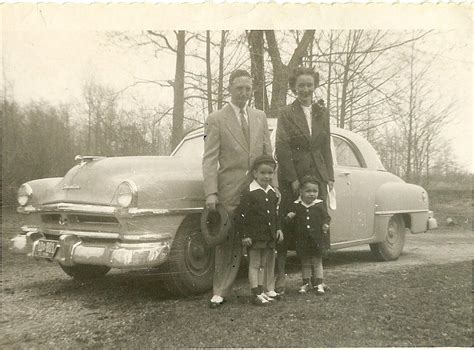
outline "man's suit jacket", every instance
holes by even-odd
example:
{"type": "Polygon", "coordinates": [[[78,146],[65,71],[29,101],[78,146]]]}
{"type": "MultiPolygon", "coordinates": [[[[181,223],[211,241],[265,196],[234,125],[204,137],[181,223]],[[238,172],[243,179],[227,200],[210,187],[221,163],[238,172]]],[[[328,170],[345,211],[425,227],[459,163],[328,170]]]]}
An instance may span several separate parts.
{"type": "Polygon", "coordinates": [[[330,137],[329,116],[325,108],[317,104],[313,104],[311,109],[312,123],[312,133],[310,135],[307,121],[299,100],[295,100],[292,104],[283,107],[280,111],[277,125],[276,140],[276,156],[278,163],[278,178],[281,187],[297,180],[301,181],[305,175],[312,175],[322,182],[334,181],[333,162],[330,145],[330,137]]]}
{"type": "Polygon", "coordinates": [[[272,152],[266,116],[263,111],[251,108],[247,108],[248,121],[250,133],[250,145],[247,145],[239,120],[231,106],[227,105],[220,110],[208,116],[205,127],[205,148],[202,162],[204,182],[204,191],[206,196],[217,192],[220,203],[230,210],[234,209],[239,204],[240,196],[240,191],[248,179],[247,174],[255,158],[265,153],[270,154],[272,152]]]}

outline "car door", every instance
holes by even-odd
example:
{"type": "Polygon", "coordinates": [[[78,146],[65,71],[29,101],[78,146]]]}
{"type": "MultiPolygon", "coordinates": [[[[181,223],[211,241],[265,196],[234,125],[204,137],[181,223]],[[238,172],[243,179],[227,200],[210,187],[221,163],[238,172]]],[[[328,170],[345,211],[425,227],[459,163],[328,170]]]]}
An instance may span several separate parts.
{"type": "Polygon", "coordinates": [[[367,171],[362,157],[356,148],[349,140],[338,135],[333,135],[335,171],[335,186],[337,202],[337,209],[334,211],[330,210],[330,214],[333,219],[332,224],[331,237],[331,241],[335,243],[358,240],[370,237],[372,230],[369,226],[372,222],[368,216],[369,203],[373,200],[364,189],[369,185],[367,175],[367,171]]]}

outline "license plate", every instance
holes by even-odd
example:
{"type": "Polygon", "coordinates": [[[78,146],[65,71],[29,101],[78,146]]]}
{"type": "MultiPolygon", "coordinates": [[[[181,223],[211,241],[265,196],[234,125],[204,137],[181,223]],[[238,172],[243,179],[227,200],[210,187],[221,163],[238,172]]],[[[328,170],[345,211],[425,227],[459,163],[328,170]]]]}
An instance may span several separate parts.
{"type": "Polygon", "coordinates": [[[55,253],[59,243],[57,241],[51,240],[40,239],[35,246],[34,257],[53,259],[55,253]]]}

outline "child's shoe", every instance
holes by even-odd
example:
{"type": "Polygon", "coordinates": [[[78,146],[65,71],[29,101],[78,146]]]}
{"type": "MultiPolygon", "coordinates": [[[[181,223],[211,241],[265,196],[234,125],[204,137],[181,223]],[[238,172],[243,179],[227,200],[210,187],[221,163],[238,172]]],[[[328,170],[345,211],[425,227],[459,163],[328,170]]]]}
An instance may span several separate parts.
{"type": "Polygon", "coordinates": [[[281,287],[282,288],[276,288],[274,292],[281,297],[285,294],[285,288],[281,287]]]}
{"type": "Polygon", "coordinates": [[[308,292],[311,288],[310,284],[309,283],[305,283],[307,284],[302,285],[299,290],[299,293],[304,294],[308,292]]]}
{"type": "Polygon", "coordinates": [[[253,301],[253,304],[257,306],[266,306],[270,305],[270,301],[269,301],[263,296],[263,292],[262,294],[256,295],[253,301]]]}
{"type": "Polygon", "coordinates": [[[331,288],[323,282],[322,285],[325,292],[331,291],[331,288]]]}
{"type": "Polygon", "coordinates": [[[314,287],[316,294],[321,295],[325,294],[325,290],[324,289],[323,284],[320,284],[314,287]]]}

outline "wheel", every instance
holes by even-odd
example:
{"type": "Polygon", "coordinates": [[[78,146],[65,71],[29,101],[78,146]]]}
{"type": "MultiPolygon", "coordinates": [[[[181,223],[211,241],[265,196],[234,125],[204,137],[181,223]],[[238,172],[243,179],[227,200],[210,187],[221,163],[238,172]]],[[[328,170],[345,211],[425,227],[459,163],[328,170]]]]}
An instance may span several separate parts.
{"type": "Polygon", "coordinates": [[[165,283],[167,288],[172,295],[186,296],[203,293],[211,289],[213,283],[214,261],[214,248],[208,246],[200,230],[200,224],[199,220],[192,220],[184,224],[178,231],[175,237],[166,266],[165,283]]]}
{"type": "Polygon", "coordinates": [[[59,265],[65,273],[71,277],[77,280],[82,280],[80,281],[87,280],[96,279],[102,277],[110,271],[110,267],[105,266],[89,265],[81,265],[67,266],[59,265]]]}
{"type": "Polygon", "coordinates": [[[378,243],[370,244],[370,248],[372,252],[377,259],[381,261],[387,261],[394,260],[398,259],[403,249],[404,244],[405,240],[405,225],[402,217],[397,215],[391,217],[387,226],[387,230],[383,241],[378,243]]]}

